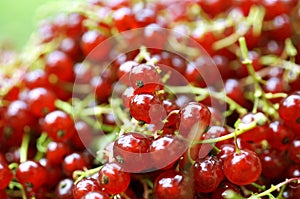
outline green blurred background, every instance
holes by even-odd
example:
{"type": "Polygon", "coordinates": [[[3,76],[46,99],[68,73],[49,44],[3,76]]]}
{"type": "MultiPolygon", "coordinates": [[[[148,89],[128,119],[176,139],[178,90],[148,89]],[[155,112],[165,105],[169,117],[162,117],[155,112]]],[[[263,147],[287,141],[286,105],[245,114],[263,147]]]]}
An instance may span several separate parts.
{"type": "Polygon", "coordinates": [[[30,35],[35,28],[37,24],[37,15],[36,17],[37,10],[40,6],[52,1],[59,1],[57,0],[0,0],[0,43],[11,43],[16,49],[21,50],[28,40],[30,35]]]}

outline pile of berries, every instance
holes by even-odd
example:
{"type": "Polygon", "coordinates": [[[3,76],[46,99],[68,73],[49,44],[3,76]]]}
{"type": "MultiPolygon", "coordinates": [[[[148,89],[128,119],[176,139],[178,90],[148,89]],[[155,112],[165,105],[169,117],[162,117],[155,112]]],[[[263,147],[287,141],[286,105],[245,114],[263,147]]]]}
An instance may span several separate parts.
{"type": "Polygon", "coordinates": [[[0,198],[17,199],[152,199],[207,199],[276,198],[295,199],[300,198],[300,5],[297,0],[212,0],[164,1],[95,0],[81,1],[77,0],[50,4],[42,10],[45,17],[22,53],[16,55],[11,50],[0,49],[0,198]]]}

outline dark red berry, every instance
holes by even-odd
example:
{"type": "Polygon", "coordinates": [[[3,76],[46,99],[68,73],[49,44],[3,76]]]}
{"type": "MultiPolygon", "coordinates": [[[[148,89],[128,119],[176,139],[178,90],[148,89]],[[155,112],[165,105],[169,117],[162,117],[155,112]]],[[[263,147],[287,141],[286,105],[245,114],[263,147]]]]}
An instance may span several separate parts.
{"type": "Polygon", "coordinates": [[[212,156],[208,156],[205,158],[196,160],[196,161],[193,166],[191,171],[194,179],[194,189],[198,192],[211,192],[215,190],[219,185],[222,180],[223,180],[224,176],[222,169],[222,164],[216,157],[212,156]]]}
{"type": "Polygon", "coordinates": [[[155,199],[169,199],[171,195],[172,199],[193,198],[192,184],[190,184],[189,178],[181,173],[173,170],[168,170],[163,173],[157,177],[154,183],[153,194],[155,199]]]}
{"type": "Polygon", "coordinates": [[[113,194],[118,194],[123,192],[128,188],[130,181],[130,173],[124,172],[122,168],[116,163],[106,163],[100,170],[98,173],[98,181],[100,185],[104,190],[106,193],[113,194]]]}

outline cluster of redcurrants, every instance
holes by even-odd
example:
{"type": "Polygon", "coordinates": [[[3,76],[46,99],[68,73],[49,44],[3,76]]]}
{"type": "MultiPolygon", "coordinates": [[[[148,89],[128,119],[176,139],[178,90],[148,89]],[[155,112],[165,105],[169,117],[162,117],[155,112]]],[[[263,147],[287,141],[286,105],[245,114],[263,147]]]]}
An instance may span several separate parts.
{"type": "MultiPolygon", "coordinates": [[[[120,0],[108,1],[92,0],[88,2],[72,1],[66,12],[46,20],[39,27],[36,39],[26,50],[25,54],[32,62],[28,72],[22,69],[22,80],[9,87],[4,83],[16,72],[7,70],[7,74],[0,74],[0,90],[3,95],[0,102],[0,198],[20,198],[95,199],[118,198],[122,199],[153,198],[158,199],[179,198],[258,198],[275,196],[289,199],[300,198],[300,187],[297,181],[300,176],[300,76],[299,35],[300,9],[297,0],[230,0],[153,1],[136,1],[120,0]],[[201,45],[211,57],[193,56],[194,43],[201,45]],[[135,43],[142,43],[146,47],[123,53],[124,49],[135,43]],[[87,151],[95,144],[100,147],[94,157],[87,151]],[[116,47],[109,38],[119,35],[117,40],[125,45],[116,47]],[[112,140],[93,143],[95,135],[112,140]],[[170,39],[167,30],[181,33],[170,39]],[[168,45],[176,45],[176,53],[169,51],[168,45]],[[122,101],[117,108],[111,100],[122,101]],[[225,95],[218,83],[224,82],[225,95]],[[130,30],[142,28],[132,36],[130,30]],[[213,67],[217,68],[220,79],[213,72],[213,67]],[[237,42],[242,35],[247,43],[237,42]],[[138,32],[143,41],[136,37],[138,32]],[[222,108],[227,109],[223,115],[222,108]],[[278,184],[275,188],[270,184],[278,184]]],[[[20,66],[29,63],[21,60],[20,66]]]]}

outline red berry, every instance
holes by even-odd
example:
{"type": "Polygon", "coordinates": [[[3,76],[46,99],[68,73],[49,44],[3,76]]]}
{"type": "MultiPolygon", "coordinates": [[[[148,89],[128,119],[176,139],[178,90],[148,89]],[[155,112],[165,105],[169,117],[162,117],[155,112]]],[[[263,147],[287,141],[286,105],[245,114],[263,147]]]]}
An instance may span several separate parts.
{"type": "Polygon", "coordinates": [[[13,177],[13,173],[12,172],[9,168],[8,166],[4,161],[0,160],[0,190],[4,190],[9,184],[13,177]]]}
{"type": "Polygon", "coordinates": [[[80,199],[110,199],[110,196],[106,193],[102,191],[92,191],[87,193],[80,199]]]}
{"type": "Polygon", "coordinates": [[[154,124],[163,120],[166,115],[165,111],[161,102],[158,97],[150,94],[137,94],[131,99],[130,104],[130,113],[136,120],[141,121],[142,121],[148,124],[150,123],[154,124]]]}
{"type": "Polygon", "coordinates": [[[77,184],[73,186],[73,195],[74,199],[81,199],[88,193],[94,191],[100,191],[101,189],[98,183],[97,179],[91,178],[87,178],[80,180],[77,184]]]}
{"type": "Polygon", "coordinates": [[[180,120],[179,129],[179,133],[185,137],[189,137],[191,140],[198,139],[202,136],[198,133],[202,133],[206,130],[210,123],[211,118],[211,114],[207,106],[204,105],[200,103],[194,102],[190,102],[181,108],[179,114],[180,120]]]}
{"type": "Polygon", "coordinates": [[[47,147],[46,157],[50,165],[55,166],[61,164],[61,163],[64,159],[64,157],[70,153],[70,149],[68,145],[66,143],[58,142],[53,142],[53,141],[49,143],[47,147]]]}
{"type": "Polygon", "coordinates": [[[73,62],[64,52],[60,51],[57,50],[50,53],[46,58],[46,64],[45,69],[47,74],[56,76],[59,80],[66,81],[71,81],[74,79],[73,66],[73,62]]]}
{"type": "Polygon", "coordinates": [[[140,172],[144,170],[149,170],[152,166],[150,158],[149,149],[152,140],[149,138],[141,134],[135,133],[127,133],[122,135],[114,142],[113,151],[114,157],[118,162],[124,171],[134,173],[140,172]],[[143,164],[140,163],[143,162],[143,164]]]}
{"type": "Polygon", "coordinates": [[[74,122],[70,115],[62,111],[58,110],[51,112],[46,115],[42,123],[42,127],[43,129],[48,135],[50,137],[55,141],[65,141],[72,137],[74,135],[75,131],[74,122]]]}
{"type": "Polygon", "coordinates": [[[146,64],[142,64],[135,66],[131,69],[129,79],[130,77],[131,86],[135,88],[142,87],[145,85],[150,83],[155,84],[159,84],[161,80],[156,68],[154,66],[146,64]]]}
{"type": "Polygon", "coordinates": [[[262,168],[260,160],[257,154],[254,152],[247,149],[242,149],[238,152],[235,152],[228,155],[228,157],[224,160],[223,165],[223,170],[226,177],[229,181],[237,185],[246,185],[250,184],[258,179],[261,174],[262,170],[262,168]]]}
{"type": "Polygon", "coordinates": [[[31,113],[36,116],[39,117],[45,116],[46,114],[55,110],[55,105],[56,95],[52,91],[45,88],[39,87],[38,87],[29,91],[27,95],[27,100],[31,113]]]}
{"type": "Polygon", "coordinates": [[[40,163],[30,160],[24,162],[19,165],[16,171],[16,179],[25,187],[27,191],[34,191],[40,188],[47,180],[47,174],[46,170],[40,163]]]}
{"type": "Polygon", "coordinates": [[[299,157],[300,151],[300,140],[299,138],[295,138],[290,144],[288,148],[288,152],[289,158],[293,161],[297,163],[300,163],[300,155],[299,157]]]}
{"type": "Polygon", "coordinates": [[[174,199],[193,198],[193,194],[192,187],[188,178],[188,177],[179,172],[177,172],[173,170],[168,170],[158,176],[155,181],[154,184],[153,192],[154,198],[161,199],[168,199],[171,197],[174,199]]]}
{"type": "Polygon", "coordinates": [[[100,170],[98,173],[98,181],[100,185],[104,190],[106,193],[111,194],[118,194],[123,192],[128,188],[130,181],[130,174],[126,172],[124,172],[120,166],[116,163],[106,163],[100,170]]]}
{"type": "Polygon", "coordinates": [[[153,166],[157,169],[164,169],[172,167],[176,161],[180,158],[187,148],[187,147],[183,140],[181,140],[177,137],[172,135],[164,135],[157,138],[151,143],[150,148],[150,152],[152,160],[153,166]]]}
{"type": "Polygon", "coordinates": [[[88,162],[85,159],[82,154],[80,154],[75,152],[70,154],[65,157],[62,163],[62,166],[64,171],[67,176],[72,176],[72,173],[76,170],[83,170],[84,168],[88,168],[89,166],[88,162]]]}
{"type": "Polygon", "coordinates": [[[110,50],[111,47],[108,41],[104,41],[107,40],[107,36],[96,30],[89,30],[82,35],[81,42],[81,48],[84,54],[87,58],[92,60],[95,61],[104,59],[108,54],[110,50]]]}
{"type": "Polygon", "coordinates": [[[224,176],[222,169],[222,165],[221,163],[216,157],[212,156],[206,156],[208,157],[202,159],[198,159],[194,164],[191,171],[194,179],[194,189],[198,192],[211,192],[215,190],[219,185],[222,180],[223,180],[224,176]]]}

